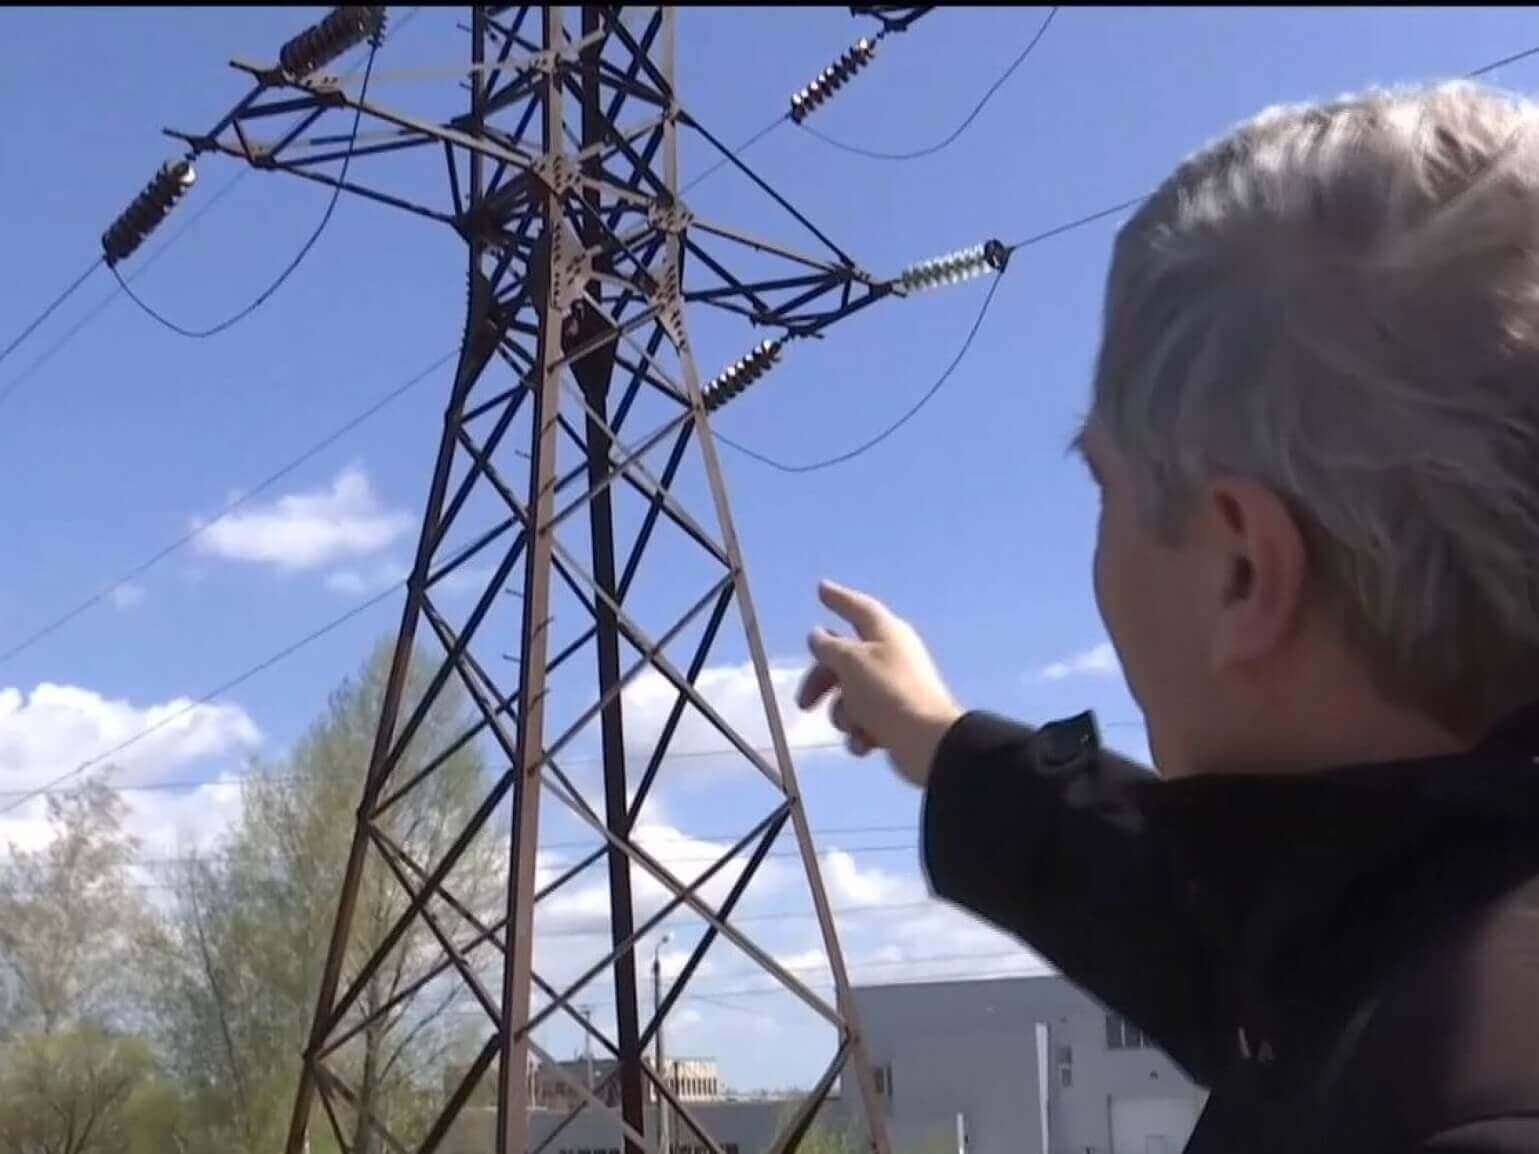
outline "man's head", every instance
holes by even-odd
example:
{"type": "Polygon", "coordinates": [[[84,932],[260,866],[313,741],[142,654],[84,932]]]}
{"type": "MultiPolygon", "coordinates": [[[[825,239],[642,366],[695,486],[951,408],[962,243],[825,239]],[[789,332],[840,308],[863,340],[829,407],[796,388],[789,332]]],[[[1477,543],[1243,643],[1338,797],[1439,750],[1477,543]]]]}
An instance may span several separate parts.
{"type": "Polygon", "coordinates": [[[1300,768],[1374,756],[1402,756],[1470,743],[1501,713],[1539,695],[1539,108],[1466,83],[1412,93],[1376,93],[1322,105],[1269,111],[1183,164],[1117,237],[1091,412],[1082,441],[1105,489],[1096,567],[1097,597],[1134,691],[1148,716],[1156,760],[1167,774],[1250,768],[1300,768]]]}

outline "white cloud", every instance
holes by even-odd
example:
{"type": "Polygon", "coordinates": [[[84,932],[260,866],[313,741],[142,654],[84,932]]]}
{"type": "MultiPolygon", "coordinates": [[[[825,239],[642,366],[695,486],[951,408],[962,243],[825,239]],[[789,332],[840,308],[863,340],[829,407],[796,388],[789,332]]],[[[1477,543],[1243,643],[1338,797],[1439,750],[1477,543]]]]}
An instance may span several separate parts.
{"type": "Polygon", "coordinates": [[[828,971],[828,957],[822,946],[814,946],[809,948],[791,953],[774,955],[774,959],[781,967],[794,975],[799,976],[807,971],[817,971],[821,974],[828,971]]]}
{"type": "Polygon", "coordinates": [[[1121,668],[1112,644],[1104,642],[1088,650],[1044,667],[1038,674],[1039,679],[1049,681],[1059,681],[1074,677],[1086,676],[1101,677],[1116,677],[1121,675],[1121,668]]]}
{"type": "Polygon", "coordinates": [[[142,858],[150,859],[176,858],[195,852],[206,853],[215,848],[234,825],[242,812],[243,797],[240,782],[230,776],[176,792],[139,793],[131,791],[122,795],[130,808],[126,828],[140,840],[142,858]]]}
{"type": "MultiPolygon", "coordinates": [[[[700,696],[750,745],[761,750],[770,747],[769,724],[752,663],[733,666],[707,666],[696,680],[695,687],[700,696]]],[[[674,684],[653,668],[637,676],[623,691],[627,741],[635,748],[651,750],[655,745],[678,695],[674,684]]],[[[787,664],[771,664],[771,678],[787,737],[794,751],[809,746],[837,745],[842,739],[828,719],[826,709],[808,713],[797,708],[793,697],[805,667],[787,664]]],[[[697,707],[688,705],[668,749],[675,754],[699,754],[731,748],[727,740],[697,707]]]]}
{"type": "MultiPolygon", "coordinates": [[[[568,937],[578,932],[608,932],[610,909],[607,877],[601,864],[592,868],[585,878],[576,878],[542,902],[535,915],[540,932],[568,937]]],[[[686,885],[692,883],[732,847],[729,843],[695,838],[655,819],[637,824],[635,839],[655,861],[686,885]]],[[[633,900],[638,923],[653,915],[674,896],[664,885],[640,865],[631,869],[633,900]]],[[[697,892],[702,901],[713,907],[721,903],[746,864],[750,851],[744,851],[714,874],[697,892]]],[[[755,874],[747,890],[757,900],[781,890],[788,874],[778,861],[767,860],[755,874]]],[[[539,854],[536,885],[543,887],[586,854],[573,848],[558,854],[539,854]]],[[[675,911],[679,917],[693,917],[687,904],[681,904],[675,911]]]]}
{"type": "Polygon", "coordinates": [[[286,495],[270,503],[242,510],[208,524],[197,540],[200,552],[228,560],[270,565],[287,571],[310,570],[348,559],[373,555],[394,545],[416,522],[407,513],[383,508],[363,469],[355,464],[343,470],[326,490],[286,495]]]}
{"type": "Polygon", "coordinates": [[[439,579],[432,588],[441,595],[456,595],[473,592],[480,593],[491,579],[496,570],[493,566],[475,566],[468,563],[439,579]]]}
{"type": "Polygon", "coordinates": [[[344,568],[328,573],[324,580],[325,587],[332,592],[351,597],[363,597],[382,592],[404,580],[409,574],[409,567],[388,561],[372,568],[344,568]]]}
{"type": "MultiPolygon", "coordinates": [[[[329,572],[324,579],[324,586],[331,591],[348,597],[363,597],[379,593],[405,581],[410,576],[411,566],[404,561],[388,559],[372,566],[345,567],[329,572]]],[[[434,599],[441,602],[446,598],[482,592],[495,571],[491,566],[479,567],[468,563],[435,581],[432,587],[434,599]]]]}
{"type": "Polygon", "coordinates": [[[834,906],[865,906],[910,903],[921,900],[926,896],[926,889],[916,876],[891,873],[876,867],[862,869],[852,852],[835,849],[821,854],[822,871],[825,888],[834,906]]]}
{"type": "Polygon", "coordinates": [[[107,758],[104,764],[114,767],[113,784],[130,784],[202,761],[230,757],[259,743],[261,736],[254,722],[239,706],[224,704],[196,704],[184,698],[141,707],[123,699],[109,699],[89,689],[42,682],[27,695],[15,688],[0,689],[0,791],[36,787],[132,738],[135,744],[107,758]]]}
{"type": "MultiPolygon", "coordinates": [[[[82,688],[43,683],[27,694],[15,688],[0,689],[0,811],[16,803],[26,790],[42,788],[86,762],[148,730],[148,735],[100,764],[107,784],[119,786],[193,778],[212,763],[224,774],[262,739],[256,724],[238,705],[194,704],[184,699],[142,706],[82,688]]],[[[210,783],[183,790],[129,790],[120,795],[127,809],[126,830],[140,839],[143,857],[163,857],[213,845],[239,813],[240,791],[234,783],[210,783]]],[[[35,850],[49,843],[54,833],[47,820],[47,797],[41,794],[0,815],[0,857],[10,849],[35,850]]],[[[62,789],[84,777],[79,775],[58,783],[62,789]]]]}
{"type": "Polygon", "coordinates": [[[129,582],[123,582],[112,589],[109,595],[110,603],[118,610],[125,611],[140,605],[146,597],[146,591],[142,586],[129,582]]]}

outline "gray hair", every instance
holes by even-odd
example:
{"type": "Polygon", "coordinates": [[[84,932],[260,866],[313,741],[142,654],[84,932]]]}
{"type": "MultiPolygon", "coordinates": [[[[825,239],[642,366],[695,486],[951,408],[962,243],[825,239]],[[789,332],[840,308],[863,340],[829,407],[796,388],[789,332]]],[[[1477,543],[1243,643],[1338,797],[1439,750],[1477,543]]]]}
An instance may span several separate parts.
{"type": "Polygon", "coordinates": [[[1178,535],[1191,496],[1204,479],[1222,473],[1260,480],[1290,503],[1309,542],[1312,584],[1389,693],[1463,732],[1477,730],[1501,710],[1539,695],[1539,108],[1518,98],[1461,81],[1414,91],[1377,91],[1324,104],[1271,109],[1185,162],[1122,230],[1115,245],[1091,417],[1129,460],[1152,523],[1168,540],[1178,535]]]}

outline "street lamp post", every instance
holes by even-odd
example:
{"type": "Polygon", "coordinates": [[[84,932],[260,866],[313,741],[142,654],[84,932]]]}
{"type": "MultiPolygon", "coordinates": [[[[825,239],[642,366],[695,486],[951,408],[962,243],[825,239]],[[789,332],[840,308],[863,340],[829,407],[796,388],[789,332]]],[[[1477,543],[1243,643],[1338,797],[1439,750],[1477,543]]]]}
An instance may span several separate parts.
{"type": "MultiPolygon", "coordinates": [[[[654,949],[652,968],[654,992],[654,1018],[656,1025],[655,1061],[660,1087],[664,1087],[668,1084],[665,1062],[664,1031],[663,1023],[660,1017],[661,981],[660,952],[662,948],[671,942],[671,934],[665,934],[657,943],[654,949]]],[[[672,1154],[670,1143],[669,1108],[660,1088],[658,1096],[658,1117],[659,1149],[662,1154],[672,1154]]]]}

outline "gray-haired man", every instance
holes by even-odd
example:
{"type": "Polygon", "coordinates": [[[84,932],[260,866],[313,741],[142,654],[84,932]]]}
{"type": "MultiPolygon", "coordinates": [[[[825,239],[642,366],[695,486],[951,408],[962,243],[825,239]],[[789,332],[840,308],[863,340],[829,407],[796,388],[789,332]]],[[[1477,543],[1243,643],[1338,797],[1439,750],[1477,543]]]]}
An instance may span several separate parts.
{"type": "Polygon", "coordinates": [[[826,584],[821,597],[856,636],[814,630],[804,708],[826,698],[854,753],[885,749],[904,778],[925,788],[924,857],[935,890],[1021,936],[1067,975],[1140,1026],[1213,1093],[1188,1151],[1539,1152],[1539,108],[1468,84],[1270,111],[1182,165],[1120,233],[1112,263],[1093,403],[1079,442],[1103,495],[1094,577],[1099,607],[1147,723],[1159,778],[1102,750],[1089,716],[1035,730],[958,706],[911,627],[869,596],[826,584]]]}

